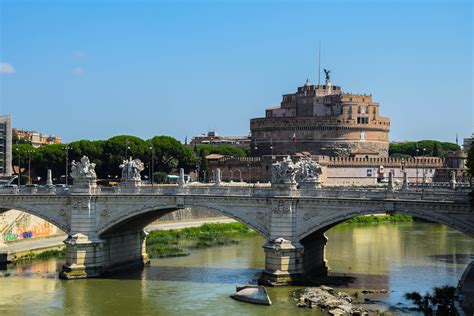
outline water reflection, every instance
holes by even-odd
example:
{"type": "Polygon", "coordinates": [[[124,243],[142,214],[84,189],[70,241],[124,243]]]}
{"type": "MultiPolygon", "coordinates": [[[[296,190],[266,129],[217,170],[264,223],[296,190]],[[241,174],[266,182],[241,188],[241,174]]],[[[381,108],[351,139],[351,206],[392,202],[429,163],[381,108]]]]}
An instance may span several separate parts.
{"type": "MultiPolygon", "coordinates": [[[[194,251],[189,257],[183,257],[152,260],[152,265],[140,271],[128,271],[108,278],[68,281],[56,279],[62,262],[53,260],[22,266],[9,267],[7,272],[12,276],[0,278],[0,315],[35,315],[39,314],[58,315],[107,315],[111,314],[204,315],[319,315],[313,310],[296,308],[293,293],[302,287],[268,288],[273,305],[269,307],[257,306],[231,300],[229,296],[233,293],[237,284],[243,284],[253,279],[264,265],[262,245],[265,241],[259,237],[245,238],[240,244],[194,251]]],[[[423,293],[435,286],[447,284],[455,285],[474,252],[474,240],[441,225],[422,223],[406,223],[402,224],[348,225],[337,226],[328,232],[327,256],[331,272],[329,283],[350,293],[364,289],[385,290],[389,293],[376,294],[371,299],[395,306],[390,309],[399,312],[407,305],[397,305],[406,291],[416,290],[423,293]]]]}

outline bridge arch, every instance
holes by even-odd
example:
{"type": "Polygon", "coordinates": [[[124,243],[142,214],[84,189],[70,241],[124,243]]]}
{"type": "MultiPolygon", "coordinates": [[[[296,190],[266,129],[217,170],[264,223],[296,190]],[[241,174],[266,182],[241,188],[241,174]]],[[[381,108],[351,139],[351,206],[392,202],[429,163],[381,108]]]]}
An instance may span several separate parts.
{"type": "Polygon", "coordinates": [[[142,229],[157,219],[165,215],[181,209],[187,208],[199,211],[210,211],[216,213],[218,213],[231,218],[242,224],[247,226],[254,230],[266,238],[269,238],[269,231],[265,226],[258,223],[238,214],[240,212],[233,212],[223,208],[200,204],[196,204],[181,206],[174,204],[173,205],[145,207],[140,209],[135,210],[119,217],[114,218],[97,228],[97,235],[100,236],[106,235],[124,227],[128,229],[142,229]]]}
{"type": "Polygon", "coordinates": [[[50,210],[47,212],[38,208],[26,206],[16,205],[10,205],[3,203],[0,206],[0,214],[11,210],[15,210],[23,212],[37,217],[49,223],[54,225],[64,232],[68,234],[70,230],[69,217],[68,213],[64,210],[57,211],[57,215],[56,213],[55,216],[51,216],[55,210],[50,210]]]}
{"type": "Polygon", "coordinates": [[[353,210],[346,212],[337,212],[321,219],[314,223],[306,230],[300,233],[296,238],[300,241],[314,234],[320,234],[325,232],[331,228],[345,221],[358,216],[382,214],[393,215],[397,214],[400,215],[406,215],[437,223],[442,224],[461,232],[471,237],[474,237],[471,225],[464,221],[437,212],[417,211],[404,210],[402,211],[398,210],[390,211],[392,210],[369,209],[365,210],[353,210]]]}

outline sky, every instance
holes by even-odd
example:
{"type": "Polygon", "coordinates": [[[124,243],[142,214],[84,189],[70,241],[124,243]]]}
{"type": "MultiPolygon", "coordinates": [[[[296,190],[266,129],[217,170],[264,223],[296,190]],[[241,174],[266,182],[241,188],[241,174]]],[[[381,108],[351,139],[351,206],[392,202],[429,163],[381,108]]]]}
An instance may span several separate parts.
{"type": "Polygon", "coordinates": [[[381,115],[391,118],[390,141],[432,139],[454,142],[458,133],[460,141],[473,133],[473,4],[470,0],[328,1],[216,1],[42,1],[0,0],[0,114],[11,114],[14,127],[60,136],[67,142],[82,139],[104,139],[121,134],[130,134],[146,139],[156,135],[170,135],[180,140],[211,131],[224,135],[248,135],[250,118],[265,116],[265,108],[279,104],[282,94],[293,92],[307,80],[318,83],[318,48],[321,41],[321,68],[331,69],[333,83],[347,92],[372,94],[375,101],[379,102],[381,115]]]}

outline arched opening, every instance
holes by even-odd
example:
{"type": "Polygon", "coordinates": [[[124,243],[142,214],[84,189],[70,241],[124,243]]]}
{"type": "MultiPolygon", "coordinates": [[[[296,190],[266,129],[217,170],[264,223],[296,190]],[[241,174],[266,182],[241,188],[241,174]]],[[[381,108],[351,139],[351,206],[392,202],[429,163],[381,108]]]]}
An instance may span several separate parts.
{"type": "MultiPolygon", "coordinates": [[[[176,219],[176,217],[181,217],[188,221],[190,213],[194,219],[198,214],[206,219],[198,222],[202,225],[208,222],[212,222],[217,219],[221,220],[226,219],[228,224],[231,220],[234,224],[239,223],[257,233],[254,235],[261,235],[266,238],[266,231],[257,225],[253,224],[229,211],[217,209],[206,206],[194,205],[184,208],[173,205],[167,205],[168,206],[152,207],[135,211],[134,213],[123,216],[117,217],[117,221],[111,220],[109,224],[98,229],[98,237],[105,242],[104,250],[107,264],[111,267],[106,270],[122,269],[128,266],[127,262],[149,262],[149,258],[146,246],[146,236],[143,232],[144,229],[149,231],[158,229],[160,225],[160,219],[176,219]]],[[[225,232],[221,243],[218,239],[216,243],[210,242],[211,246],[205,244],[197,247],[193,244],[183,254],[192,249],[204,247],[219,248],[213,246],[220,245],[236,245],[235,240],[227,240],[225,232]]],[[[182,229],[188,226],[177,221],[173,223],[171,229],[182,229]]],[[[197,242],[201,242],[201,238],[194,240],[186,240],[192,243],[197,242]]],[[[158,258],[155,252],[150,249],[150,253],[154,258],[158,258]]],[[[264,243],[263,239],[259,245],[259,251],[263,252],[261,247],[264,243]]],[[[174,234],[169,234],[172,239],[174,234]]],[[[261,268],[263,268],[263,262],[261,268]]]]}
{"type": "Polygon", "coordinates": [[[0,260],[0,264],[4,270],[8,262],[14,262],[32,258],[46,251],[54,250],[59,253],[64,247],[63,241],[66,237],[65,229],[64,225],[59,225],[54,221],[44,216],[39,216],[34,212],[28,210],[6,207],[0,208],[0,253],[2,253],[0,260]]]}
{"type": "Polygon", "coordinates": [[[0,209],[0,245],[19,241],[32,240],[40,238],[46,238],[54,236],[65,236],[67,227],[36,212],[19,208],[4,207],[0,209]]]}
{"type": "Polygon", "coordinates": [[[306,235],[299,241],[304,247],[304,263],[306,276],[310,278],[321,273],[321,269],[329,268],[329,282],[350,289],[349,294],[359,293],[364,298],[373,299],[378,295],[378,299],[391,306],[405,302],[403,296],[406,292],[417,291],[421,293],[431,292],[434,287],[447,285],[455,286],[469,263],[474,260],[474,238],[462,232],[463,227],[452,220],[447,221],[442,217],[432,213],[428,215],[414,212],[388,212],[392,214],[410,215],[413,219],[399,222],[345,223],[348,219],[362,215],[382,213],[374,211],[367,211],[331,221],[306,235]],[[370,296],[373,290],[375,296],[370,296]],[[432,221],[428,220],[431,215],[432,221]]]}

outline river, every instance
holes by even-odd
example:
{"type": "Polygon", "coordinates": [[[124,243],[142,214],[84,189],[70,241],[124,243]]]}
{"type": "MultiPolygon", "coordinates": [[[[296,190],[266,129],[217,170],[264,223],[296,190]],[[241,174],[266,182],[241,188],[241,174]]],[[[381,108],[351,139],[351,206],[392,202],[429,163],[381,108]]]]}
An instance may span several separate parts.
{"type": "MultiPolygon", "coordinates": [[[[58,279],[56,275],[62,263],[59,259],[20,266],[12,266],[0,273],[7,276],[0,278],[0,315],[137,315],[141,314],[176,315],[324,315],[313,310],[297,308],[293,299],[293,293],[302,287],[267,288],[274,305],[269,307],[252,305],[232,300],[229,296],[234,292],[236,284],[244,284],[255,278],[264,265],[263,239],[259,237],[244,238],[239,244],[193,251],[190,256],[152,260],[151,266],[139,271],[125,272],[110,278],[67,281],[58,279]]],[[[353,282],[341,289],[351,294],[362,289],[387,290],[387,294],[377,294],[371,298],[378,301],[378,307],[390,310],[396,314],[403,314],[403,308],[409,305],[401,298],[405,292],[415,290],[424,293],[433,287],[448,284],[454,286],[474,253],[474,240],[445,226],[431,223],[410,222],[406,223],[363,224],[348,224],[336,226],[326,233],[329,239],[327,246],[327,258],[332,274],[352,278],[353,282]]]]}

